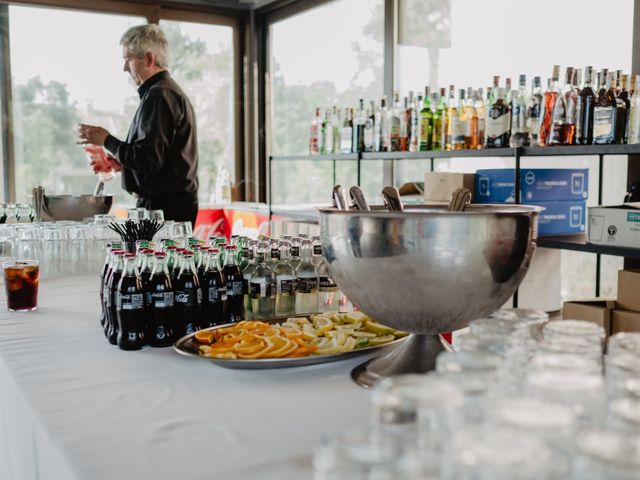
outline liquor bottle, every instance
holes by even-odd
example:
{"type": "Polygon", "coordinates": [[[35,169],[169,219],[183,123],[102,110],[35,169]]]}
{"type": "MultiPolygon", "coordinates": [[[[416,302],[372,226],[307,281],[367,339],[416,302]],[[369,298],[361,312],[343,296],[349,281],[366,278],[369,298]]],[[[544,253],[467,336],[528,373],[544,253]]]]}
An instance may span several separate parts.
{"type": "Polygon", "coordinates": [[[487,105],[493,104],[496,99],[497,91],[499,87],[500,80],[500,76],[496,74],[493,78],[493,82],[492,86],[488,91],[487,105]]]}
{"type": "Polygon", "coordinates": [[[340,116],[340,112],[335,105],[332,109],[332,122],[331,120],[333,143],[331,153],[333,154],[337,154],[341,152],[341,138],[342,124],[340,116]]]}
{"type": "Polygon", "coordinates": [[[494,148],[507,147],[509,144],[510,131],[509,130],[510,109],[505,100],[505,95],[504,88],[498,87],[495,93],[495,98],[492,104],[488,108],[486,116],[486,139],[485,144],[486,148],[494,148]]]}
{"type": "Polygon", "coordinates": [[[252,303],[253,319],[264,319],[274,316],[275,312],[276,284],[276,277],[268,261],[269,244],[260,242],[257,249],[256,256],[256,268],[251,277],[250,284],[250,288],[252,303]]]}
{"type": "Polygon", "coordinates": [[[312,246],[312,263],[318,268],[323,258],[322,253],[322,245],[321,241],[320,236],[313,236],[311,240],[312,246]]]}
{"type": "Polygon", "coordinates": [[[444,103],[444,107],[442,119],[442,150],[451,150],[451,124],[450,120],[453,112],[451,110],[453,107],[455,110],[455,100],[454,85],[449,85],[449,92],[444,103]]]}
{"type": "Polygon", "coordinates": [[[318,298],[318,312],[337,312],[339,309],[339,291],[338,287],[332,278],[329,269],[328,264],[325,259],[321,256],[322,260],[318,268],[319,289],[318,298]]]}
{"type": "Polygon", "coordinates": [[[370,109],[367,111],[365,124],[364,129],[364,151],[369,152],[375,151],[374,144],[375,122],[375,105],[372,100],[370,103],[370,109]]]}
{"type": "MultiPolygon", "coordinates": [[[[327,150],[327,133],[329,128],[328,123],[327,112],[326,109],[321,117],[321,120],[318,139],[318,147],[319,153],[323,155],[328,153],[327,150]]],[[[232,239],[230,244],[234,244],[232,239]]]]}
{"type": "Polygon", "coordinates": [[[627,89],[629,81],[629,75],[625,74],[621,74],[620,77],[621,84],[620,87],[620,92],[618,95],[618,99],[622,100],[625,104],[624,114],[624,122],[623,143],[627,143],[628,135],[629,118],[630,106],[630,97],[629,93],[627,89]]]}
{"type": "Polygon", "coordinates": [[[290,248],[287,242],[281,242],[280,251],[280,260],[275,270],[276,282],[276,294],[275,311],[277,316],[286,316],[295,314],[296,272],[290,262],[290,248]]]}
{"type": "Polygon", "coordinates": [[[627,144],[636,144],[640,143],[640,89],[636,86],[640,84],[640,75],[633,75],[631,84],[634,86],[634,91],[630,98],[629,121],[627,144]]]}
{"type": "Polygon", "coordinates": [[[631,98],[635,92],[635,91],[637,87],[637,76],[635,75],[631,75],[630,78],[629,97],[631,98]]]}
{"type": "Polygon", "coordinates": [[[390,113],[387,107],[386,102],[386,98],[382,98],[380,107],[379,111],[380,117],[380,151],[390,151],[391,147],[390,130],[390,113]]]}
{"type": "Polygon", "coordinates": [[[301,239],[298,235],[292,238],[290,244],[290,262],[294,269],[297,269],[301,261],[301,239]]]}
{"type": "Polygon", "coordinates": [[[580,95],[583,83],[583,71],[581,68],[577,68],[573,70],[575,71],[573,85],[577,95],[579,96],[580,95]]]}
{"type": "MultiPolygon", "coordinates": [[[[409,151],[414,152],[419,151],[420,141],[420,125],[421,121],[420,110],[422,103],[422,96],[418,95],[416,99],[410,102],[410,117],[409,140],[409,151]]],[[[411,95],[413,95],[412,91],[411,95]]]]}
{"type": "Polygon", "coordinates": [[[466,93],[464,89],[459,89],[459,96],[454,116],[451,121],[452,125],[452,129],[451,148],[454,150],[461,150],[466,148],[467,132],[467,126],[468,120],[467,111],[465,107],[466,101],[466,93]]]}
{"type": "Polygon", "coordinates": [[[310,129],[309,150],[309,155],[318,155],[320,151],[319,141],[320,137],[320,132],[322,121],[320,117],[320,108],[316,108],[314,117],[311,123],[310,129]]]}
{"type": "Polygon", "coordinates": [[[322,134],[323,141],[321,147],[321,154],[331,154],[335,152],[332,151],[334,142],[333,137],[333,118],[330,110],[326,110],[323,121],[323,129],[322,127],[323,135],[322,134]]]}
{"type": "Polygon", "coordinates": [[[593,67],[587,65],[584,72],[585,82],[581,90],[576,103],[576,143],[583,145],[591,145],[593,142],[593,129],[594,107],[596,100],[596,96],[592,86],[593,76],[593,67]]]}
{"type": "Polygon", "coordinates": [[[312,250],[310,241],[304,241],[301,246],[301,259],[300,263],[296,269],[296,280],[295,311],[296,314],[306,314],[315,313],[318,307],[318,273],[316,267],[313,265],[311,256],[312,250]]]}
{"type": "Polygon", "coordinates": [[[408,151],[408,142],[409,140],[411,116],[409,107],[408,106],[408,101],[407,97],[404,97],[404,106],[401,111],[400,136],[400,151],[408,151]]]}
{"type": "Polygon", "coordinates": [[[172,345],[174,341],[174,333],[173,329],[174,321],[174,292],[167,264],[167,254],[163,252],[157,252],[155,255],[155,262],[151,274],[146,292],[148,292],[150,298],[149,303],[146,340],[149,345],[153,347],[163,347],[172,345]]]}
{"type": "Polygon", "coordinates": [[[236,262],[235,254],[236,246],[227,246],[226,249],[225,261],[222,273],[226,283],[227,300],[225,313],[227,323],[233,323],[243,320],[244,315],[243,308],[243,274],[236,262]]]}
{"type": "MultiPolygon", "coordinates": [[[[622,144],[626,143],[627,116],[627,103],[622,97],[622,89],[616,82],[616,92],[619,92],[616,98],[616,112],[615,135],[615,144],[622,144]]],[[[622,80],[622,74],[620,73],[620,77],[622,80]]]]}
{"type": "Polygon", "coordinates": [[[531,95],[528,97],[527,110],[527,123],[531,138],[531,144],[534,145],[538,144],[538,138],[540,129],[541,111],[542,101],[541,78],[538,76],[534,76],[531,95]]]}
{"type": "Polygon", "coordinates": [[[354,120],[353,119],[352,142],[352,152],[355,153],[364,151],[364,129],[366,121],[366,114],[364,110],[364,100],[360,98],[359,103],[359,107],[354,120]]]}
{"type": "Polygon", "coordinates": [[[601,95],[599,95],[597,102],[594,108],[593,135],[593,144],[610,144],[615,143],[617,108],[617,104],[615,96],[615,83],[614,74],[610,74],[608,79],[609,83],[609,88],[601,95]]]}
{"type": "Polygon", "coordinates": [[[394,95],[394,103],[390,111],[390,151],[400,151],[400,147],[401,125],[403,116],[399,98],[399,94],[396,92],[394,95]]]}
{"type": "Polygon", "coordinates": [[[425,89],[424,102],[420,114],[420,131],[419,135],[420,139],[419,148],[420,151],[427,151],[432,149],[433,122],[433,113],[431,107],[430,90],[428,86],[425,89]]]}
{"type": "Polygon", "coordinates": [[[617,98],[620,94],[622,89],[622,77],[623,73],[622,70],[616,70],[615,72],[616,88],[615,93],[617,98]]]}
{"type": "Polygon", "coordinates": [[[140,350],[145,344],[145,326],[144,303],[144,295],[140,278],[136,265],[136,254],[128,252],[125,256],[124,270],[116,289],[116,311],[118,324],[117,343],[118,347],[123,350],[140,350]]]}
{"type": "Polygon", "coordinates": [[[374,138],[373,142],[374,146],[374,151],[378,152],[383,151],[384,146],[383,143],[383,136],[384,128],[383,124],[385,119],[384,104],[383,104],[375,109],[374,118],[374,138]]]}
{"type": "Polygon", "coordinates": [[[116,296],[118,284],[122,276],[124,265],[124,258],[126,254],[124,251],[115,251],[111,273],[107,280],[105,287],[106,292],[105,299],[105,305],[107,314],[105,334],[109,342],[113,345],[117,345],[118,323],[116,305],[116,296]]]}
{"type": "Polygon", "coordinates": [[[474,113],[477,118],[478,127],[477,130],[477,139],[472,138],[471,145],[476,145],[469,147],[479,149],[484,148],[486,125],[486,107],[483,95],[483,89],[481,87],[476,91],[473,105],[474,107],[474,113]]]}
{"type": "Polygon", "coordinates": [[[342,128],[340,138],[340,153],[351,153],[353,149],[352,138],[353,140],[353,109],[347,108],[345,111],[345,119],[342,128]]]}
{"type": "Polygon", "coordinates": [[[225,323],[226,284],[219,264],[218,249],[211,248],[208,252],[206,265],[200,283],[202,291],[202,299],[200,323],[201,328],[206,328],[225,323]]]}
{"type": "Polygon", "coordinates": [[[541,116],[541,123],[538,138],[538,145],[543,146],[547,145],[548,139],[552,128],[554,108],[558,94],[558,83],[560,71],[560,65],[554,65],[553,68],[552,75],[549,82],[548,90],[544,93],[541,116]]]}
{"type": "Polygon", "coordinates": [[[505,78],[505,100],[507,104],[511,107],[512,95],[512,84],[511,79],[512,78],[509,77],[505,78]]]}
{"type": "Polygon", "coordinates": [[[255,243],[252,241],[246,244],[241,253],[244,260],[238,266],[243,274],[243,298],[244,320],[253,320],[250,287],[249,283],[252,275],[256,268],[255,257],[255,243]]]}
{"type": "Polygon", "coordinates": [[[178,273],[173,282],[174,289],[175,317],[174,333],[178,338],[195,331],[199,329],[200,311],[202,300],[202,292],[194,262],[192,252],[183,252],[181,264],[178,273]]]}
{"type": "Polygon", "coordinates": [[[576,92],[573,86],[574,77],[574,69],[571,67],[566,67],[565,83],[558,96],[554,105],[552,119],[552,125],[546,145],[570,145],[573,143],[575,134],[575,115],[577,96],[576,92]]]}
{"type": "Polygon", "coordinates": [[[608,70],[609,69],[604,68],[599,72],[598,77],[598,94],[597,96],[598,100],[607,92],[608,70]]]}
{"type": "Polygon", "coordinates": [[[529,111],[528,106],[530,102],[526,88],[526,75],[522,74],[519,77],[519,89],[512,93],[511,129],[510,144],[511,148],[531,146],[531,134],[529,128],[529,122],[527,116],[529,111]]]}
{"type": "Polygon", "coordinates": [[[443,122],[445,121],[446,101],[444,97],[445,90],[441,88],[439,93],[433,93],[432,102],[434,107],[433,116],[432,143],[432,150],[441,150],[445,147],[442,142],[443,134],[443,122]]]}

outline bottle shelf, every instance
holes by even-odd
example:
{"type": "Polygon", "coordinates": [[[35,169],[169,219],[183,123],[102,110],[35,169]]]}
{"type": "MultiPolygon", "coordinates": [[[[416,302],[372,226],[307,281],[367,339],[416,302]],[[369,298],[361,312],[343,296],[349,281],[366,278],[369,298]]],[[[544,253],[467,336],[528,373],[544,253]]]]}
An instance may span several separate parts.
{"type": "Polygon", "coordinates": [[[578,145],[564,146],[504,148],[491,148],[468,150],[440,150],[409,152],[367,152],[344,154],[318,155],[297,155],[275,156],[270,157],[270,161],[288,161],[305,160],[324,161],[357,160],[369,161],[380,160],[421,160],[439,158],[493,157],[562,156],[590,156],[613,155],[640,155],[640,144],[627,145],[614,144],[610,145],[578,145]]]}
{"type": "Polygon", "coordinates": [[[604,255],[619,256],[627,258],[640,258],[640,248],[632,248],[593,244],[588,242],[586,235],[577,235],[575,236],[559,236],[539,237],[537,243],[538,247],[569,250],[604,255]]]}

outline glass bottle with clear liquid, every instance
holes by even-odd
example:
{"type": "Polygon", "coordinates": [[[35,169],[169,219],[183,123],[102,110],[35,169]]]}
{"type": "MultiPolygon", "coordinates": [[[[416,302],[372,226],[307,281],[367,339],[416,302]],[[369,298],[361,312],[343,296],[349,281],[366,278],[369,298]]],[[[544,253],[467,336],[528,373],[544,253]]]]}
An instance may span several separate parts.
{"type": "Polygon", "coordinates": [[[322,244],[319,236],[313,236],[311,240],[313,249],[312,254],[312,263],[318,268],[322,261],[322,244]]]}
{"type": "Polygon", "coordinates": [[[268,260],[270,249],[269,244],[265,242],[261,242],[258,246],[256,257],[256,268],[253,273],[250,280],[250,288],[253,319],[262,319],[274,316],[276,299],[275,285],[276,277],[272,270],[268,260]]]}
{"type": "Polygon", "coordinates": [[[250,292],[250,283],[251,277],[256,268],[255,257],[255,243],[251,241],[246,244],[241,253],[241,258],[240,267],[242,271],[243,279],[243,297],[244,315],[246,320],[253,320],[251,295],[250,292]]]}
{"type": "Polygon", "coordinates": [[[290,258],[291,258],[290,262],[294,269],[297,269],[301,262],[301,238],[296,236],[291,239],[290,246],[290,258]]]}
{"type": "Polygon", "coordinates": [[[280,259],[275,269],[276,281],[276,301],[275,310],[276,316],[282,316],[293,315],[295,312],[295,291],[296,273],[290,262],[290,252],[288,242],[280,242],[280,259]]]}
{"type": "Polygon", "coordinates": [[[301,249],[301,260],[299,265],[296,269],[296,279],[295,314],[305,314],[316,313],[318,306],[318,270],[312,262],[312,246],[310,241],[307,240],[302,243],[301,249]]]}
{"type": "Polygon", "coordinates": [[[318,312],[337,312],[339,309],[339,300],[340,296],[338,287],[332,278],[329,269],[328,264],[325,259],[321,255],[321,262],[318,268],[319,287],[318,300],[318,312]]]}

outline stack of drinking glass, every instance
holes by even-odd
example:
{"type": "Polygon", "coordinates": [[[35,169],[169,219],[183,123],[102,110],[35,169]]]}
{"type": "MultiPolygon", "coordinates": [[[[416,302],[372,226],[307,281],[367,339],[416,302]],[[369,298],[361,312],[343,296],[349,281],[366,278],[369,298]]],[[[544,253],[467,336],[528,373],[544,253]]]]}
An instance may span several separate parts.
{"type": "Polygon", "coordinates": [[[371,423],[367,428],[328,438],[317,448],[314,460],[316,479],[393,479],[512,480],[516,479],[627,480],[640,478],[640,333],[618,333],[609,338],[604,356],[605,330],[594,323],[578,320],[549,321],[543,312],[512,309],[496,311],[492,317],[470,321],[469,334],[459,336],[453,352],[444,352],[438,356],[435,371],[424,375],[406,375],[385,379],[376,386],[371,395],[371,423]]]}
{"type": "MultiPolygon", "coordinates": [[[[108,243],[119,239],[118,235],[107,226],[112,222],[124,222],[111,215],[97,215],[83,222],[69,221],[0,224],[0,259],[38,260],[40,264],[40,278],[95,273],[101,270],[104,259],[104,248],[108,243]]],[[[179,238],[185,241],[192,233],[190,222],[180,222],[166,221],[162,229],[156,234],[156,238],[179,238]]],[[[128,219],[136,221],[142,219],[155,219],[163,222],[163,211],[148,211],[139,207],[128,211],[128,219]]]]}

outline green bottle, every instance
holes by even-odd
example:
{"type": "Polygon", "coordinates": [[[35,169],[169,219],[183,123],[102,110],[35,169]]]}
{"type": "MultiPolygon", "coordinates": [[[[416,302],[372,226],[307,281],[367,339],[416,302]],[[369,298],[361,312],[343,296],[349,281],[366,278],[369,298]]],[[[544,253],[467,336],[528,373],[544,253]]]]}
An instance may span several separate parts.
{"type": "Polygon", "coordinates": [[[433,113],[431,109],[430,90],[428,86],[425,89],[424,103],[420,115],[420,134],[419,138],[420,140],[419,151],[427,151],[432,149],[433,123],[433,113]]]}

